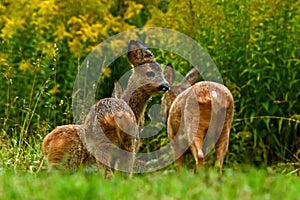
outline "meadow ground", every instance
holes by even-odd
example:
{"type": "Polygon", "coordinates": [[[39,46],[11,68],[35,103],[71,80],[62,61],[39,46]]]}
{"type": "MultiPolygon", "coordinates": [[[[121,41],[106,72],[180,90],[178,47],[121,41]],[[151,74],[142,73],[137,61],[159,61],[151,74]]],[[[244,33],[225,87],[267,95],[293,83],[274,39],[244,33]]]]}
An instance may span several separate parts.
{"type": "Polygon", "coordinates": [[[292,174],[280,174],[273,171],[254,168],[249,166],[238,169],[225,169],[221,176],[213,170],[203,170],[196,174],[191,171],[183,170],[179,173],[163,171],[138,175],[137,174],[129,179],[120,174],[116,174],[111,180],[104,180],[102,173],[89,173],[79,172],[71,174],[67,174],[59,172],[48,172],[42,171],[38,173],[24,173],[8,172],[2,171],[0,177],[0,199],[244,199],[242,200],[251,199],[287,199],[291,200],[296,199],[300,199],[300,178],[292,174]]]}

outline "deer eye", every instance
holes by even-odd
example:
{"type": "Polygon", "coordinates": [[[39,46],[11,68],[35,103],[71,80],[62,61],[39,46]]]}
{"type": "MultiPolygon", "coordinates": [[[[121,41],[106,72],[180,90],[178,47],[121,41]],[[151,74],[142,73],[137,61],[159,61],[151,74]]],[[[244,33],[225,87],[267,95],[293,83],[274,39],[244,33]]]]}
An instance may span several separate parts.
{"type": "Polygon", "coordinates": [[[146,72],[147,77],[151,77],[151,78],[155,76],[155,73],[151,71],[150,72],[146,72]]]}
{"type": "Polygon", "coordinates": [[[144,56],[145,58],[149,58],[153,56],[150,52],[147,51],[147,53],[146,51],[144,56]]]}

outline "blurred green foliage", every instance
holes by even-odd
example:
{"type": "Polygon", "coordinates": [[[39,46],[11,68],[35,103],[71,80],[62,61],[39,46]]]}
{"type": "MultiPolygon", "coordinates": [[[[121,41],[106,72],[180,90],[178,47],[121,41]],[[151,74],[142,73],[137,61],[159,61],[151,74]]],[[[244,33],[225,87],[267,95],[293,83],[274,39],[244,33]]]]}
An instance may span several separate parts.
{"type": "MultiPolygon", "coordinates": [[[[32,149],[31,153],[41,156],[40,145],[43,137],[57,125],[72,123],[71,99],[73,84],[80,65],[89,52],[98,44],[109,37],[126,30],[144,27],[162,27],[176,30],[189,36],[198,42],[212,57],[218,67],[226,86],[232,91],[235,101],[235,118],[232,128],[229,154],[226,159],[227,164],[246,163],[261,165],[273,164],[279,161],[299,161],[300,157],[300,37],[300,1],[294,0],[185,0],[155,0],[151,1],[141,0],[132,1],[122,0],[81,0],[59,1],[55,0],[41,1],[37,0],[25,1],[2,0],[0,4],[0,40],[1,44],[0,55],[0,82],[0,136],[2,165],[19,164],[21,158],[24,153],[21,147],[32,149]]],[[[121,57],[109,66],[108,70],[100,77],[100,83],[106,83],[108,87],[98,87],[98,98],[109,96],[113,89],[113,81],[121,77],[130,67],[125,57],[121,57]]],[[[192,67],[181,58],[169,52],[155,50],[155,55],[161,64],[172,62],[178,71],[184,74],[192,67]]],[[[164,131],[159,135],[143,144],[144,151],[158,148],[168,142],[164,131]]]]}

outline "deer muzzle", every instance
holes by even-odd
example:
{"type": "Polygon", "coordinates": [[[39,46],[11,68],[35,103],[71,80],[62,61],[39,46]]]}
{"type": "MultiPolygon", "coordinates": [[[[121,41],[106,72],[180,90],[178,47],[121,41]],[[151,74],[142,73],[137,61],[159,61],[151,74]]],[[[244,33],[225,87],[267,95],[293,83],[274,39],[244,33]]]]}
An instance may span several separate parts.
{"type": "Polygon", "coordinates": [[[163,84],[159,86],[156,88],[160,91],[165,92],[169,90],[170,90],[170,88],[169,84],[163,84]]]}

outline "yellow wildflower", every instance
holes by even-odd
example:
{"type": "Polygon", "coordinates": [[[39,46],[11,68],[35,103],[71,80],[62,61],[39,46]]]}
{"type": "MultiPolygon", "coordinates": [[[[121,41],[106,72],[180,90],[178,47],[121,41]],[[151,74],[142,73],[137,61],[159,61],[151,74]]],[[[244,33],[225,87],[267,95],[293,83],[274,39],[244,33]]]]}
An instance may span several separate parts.
{"type": "Polygon", "coordinates": [[[24,71],[25,71],[31,68],[30,62],[27,60],[22,60],[19,66],[19,70],[24,71]]]}
{"type": "Polygon", "coordinates": [[[139,15],[143,7],[143,5],[141,4],[137,4],[136,2],[132,1],[125,1],[125,4],[128,6],[124,15],[124,20],[126,20],[132,18],[134,16],[139,15]]]}
{"type": "Polygon", "coordinates": [[[49,0],[45,1],[40,1],[40,3],[38,5],[39,9],[38,13],[42,15],[43,16],[53,16],[53,13],[58,10],[58,7],[56,5],[55,0],[49,0]]]}
{"type": "Polygon", "coordinates": [[[62,23],[61,22],[59,26],[58,24],[57,31],[53,34],[58,37],[55,38],[55,41],[64,40],[64,38],[69,37],[73,36],[72,35],[66,31],[65,27],[66,26],[62,23]]]}
{"type": "Polygon", "coordinates": [[[110,77],[112,70],[108,67],[103,67],[102,70],[102,75],[105,77],[110,77]]]}
{"type": "Polygon", "coordinates": [[[15,31],[15,22],[14,20],[9,18],[5,16],[3,17],[5,22],[2,24],[4,24],[4,28],[3,26],[0,36],[0,37],[10,39],[14,38],[13,37],[13,35],[15,31]]]}
{"type": "Polygon", "coordinates": [[[59,84],[55,84],[53,88],[49,91],[50,93],[50,94],[54,95],[58,93],[59,91],[60,84],[59,86],[59,84]]]}
{"type": "Polygon", "coordinates": [[[82,44],[78,38],[76,36],[73,40],[69,40],[68,43],[68,47],[69,45],[70,50],[75,57],[80,56],[82,52],[83,49],[82,44]]]}

